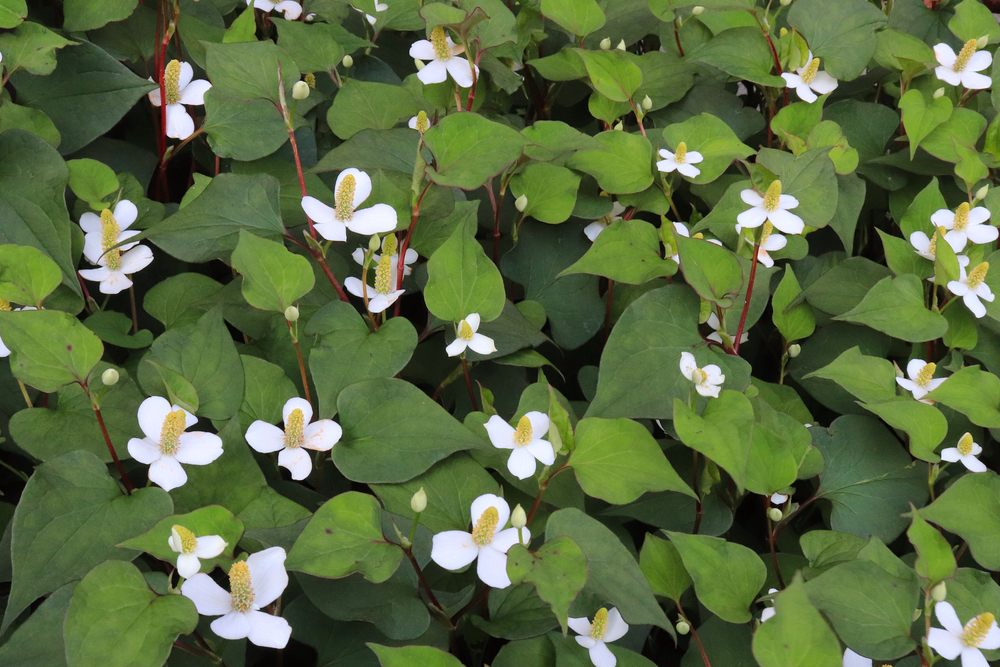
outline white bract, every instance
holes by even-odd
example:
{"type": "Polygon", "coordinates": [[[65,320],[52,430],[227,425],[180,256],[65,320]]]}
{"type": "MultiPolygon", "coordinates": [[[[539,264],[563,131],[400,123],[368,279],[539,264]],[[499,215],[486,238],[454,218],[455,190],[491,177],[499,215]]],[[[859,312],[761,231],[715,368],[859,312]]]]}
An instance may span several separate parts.
{"type": "Polygon", "coordinates": [[[380,203],[364,210],[356,210],[370,196],[372,189],[371,179],[366,173],[355,168],[349,168],[342,171],[337,179],[335,189],[335,204],[333,208],[310,196],[303,197],[301,204],[304,211],[315,223],[314,227],[324,239],[332,241],[346,241],[348,228],[353,232],[367,236],[393,231],[397,225],[398,217],[395,209],[387,204],[380,203]]]}
{"type": "Polygon", "coordinates": [[[178,574],[188,580],[200,571],[200,559],[210,559],[219,556],[229,544],[219,536],[215,535],[196,537],[193,532],[180,525],[174,525],[171,529],[171,535],[168,539],[168,544],[171,550],[179,554],[176,563],[178,574]]]}
{"type": "Polygon", "coordinates": [[[137,220],[137,207],[129,200],[120,200],[113,211],[106,209],[99,215],[91,212],[84,213],[80,219],[80,225],[85,233],[84,256],[99,268],[79,270],[80,274],[84,279],[100,283],[100,292],[106,294],[116,294],[128,288],[133,284],[129,276],[148,266],[154,258],[151,251],[146,245],[137,245],[138,242],[118,244],[141,233],[127,228],[137,220]]]}
{"type": "MultiPolygon", "coordinates": [[[[344,283],[344,287],[354,295],[366,299],[369,312],[376,313],[384,311],[398,299],[406,290],[401,289],[395,290],[397,278],[397,249],[396,238],[394,234],[387,234],[383,240],[382,245],[383,253],[377,257],[377,263],[375,267],[374,287],[370,287],[361,280],[355,277],[348,277],[344,283]]],[[[363,265],[364,261],[364,251],[359,247],[352,256],[363,265]],[[359,261],[358,253],[361,253],[359,261]]],[[[416,261],[416,252],[410,262],[416,261]]],[[[404,273],[408,270],[404,260],[404,273]]],[[[407,254],[409,258],[412,251],[408,249],[407,254]]]]}
{"type": "Polygon", "coordinates": [[[849,648],[847,648],[843,656],[842,667],[873,667],[873,661],[856,653],[849,648]]]}
{"type": "Polygon", "coordinates": [[[596,241],[597,237],[609,226],[614,222],[622,219],[621,216],[627,208],[616,201],[614,201],[612,210],[610,214],[591,223],[584,228],[584,232],[588,239],[592,242],[596,241]]]}
{"type": "MultiPolygon", "coordinates": [[[[412,266],[419,258],[418,253],[411,248],[407,248],[404,259],[403,275],[407,276],[412,274],[412,266]]],[[[398,256],[393,246],[390,256],[390,273],[397,276],[398,264],[398,256]]],[[[352,253],[352,257],[357,264],[363,266],[365,253],[365,249],[359,247],[352,253]]],[[[393,241],[389,241],[390,245],[395,246],[395,235],[387,235],[383,241],[383,250],[388,239],[393,239],[393,241]]],[[[381,255],[375,253],[372,257],[372,264],[376,266],[381,262],[381,255]]]]}
{"type": "Polygon", "coordinates": [[[975,617],[963,626],[951,604],[944,601],[935,603],[934,612],[943,628],[931,628],[927,638],[928,645],[947,660],[953,660],[961,656],[962,667],[988,667],[988,663],[980,649],[1000,649],[1000,630],[992,613],[986,612],[975,617]]]}
{"type": "Polygon", "coordinates": [[[669,173],[676,170],[681,174],[690,178],[696,178],[700,173],[700,169],[692,165],[702,162],[704,158],[698,151],[688,151],[686,144],[684,141],[677,144],[675,153],[665,149],[660,149],[658,152],[663,159],[656,162],[657,169],[661,172],[669,173]]]}
{"type": "Polygon", "coordinates": [[[937,78],[953,86],[963,86],[968,89],[988,89],[992,84],[991,77],[977,73],[987,68],[992,64],[992,55],[986,51],[976,51],[977,39],[970,39],[963,46],[960,52],[956,55],[953,49],[945,43],[940,43],[934,46],[934,53],[939,66],[935,67],[935,73],[937,78]]]}
{"type": "Polygon", "coordinates": [[[817,92],[821,95],[829,93],[838,88],[838,81],[827,73],[819,70],[819,58],[814,58],[810,50],[808,54],[808,60],[804,66],[796,69],[794,73],[786,72],[780,75],[785,79],[787,88],[794,88],[799,98],[804,101],[811,104],[818,99],[817,92]]]}
{"type": "MultiPolygon", "coordinates": [[[[506,570],[508,549],[519,542],[518,529],[512,527],[504,530],[510,516],[509,506],[504,499],[492,494],[484,494],[473,501],[471,506],[472,532],[456,531],[447,531],[433,535],[431,559],[446,570],[459,570],[478,558],[477,574],[484,583],[494,588],[505,588],[511,584],[506,570]]],[[[523,545],[530,543],[530,530],[522,527],[523,545]]]]}
{"type": "MultiPolygon", "coordinates": [[[[364,14],[367,20],[370,24],[374,26],[377,21],[377,17],[367,13],[363,10],[356,7],[351,7],[360,13],[364,14]]],[[[376,2],[375,5],[375,12],[382,12],[388,9],[388,4],[376,2]]]]}
{"type": "Polygon", "coordinates": [[[925,362],[919,359],[911,359],[907,365],[907,373],[909,379],[897,377],[896,382],[905,389],[911,392],[914,398],[928,404],[933,404],[932,400],[923,400],[923,397],[945,382],[947,378],[932,379],[937,364],[925,362]]]}
{"type": "Polygon", "coordinates": [[[684,377],[695,383],[695,389],[701,396],[718,398],[721,386],[725,380],[725,376],[721,372],[720,367],[714,364],[707,365],[703,368],[698,368],[694,355],[688,352],[681,352],[680,369],[684,377]]]}
{"type": "MultiPolygon", "coordinates": [[[[770,221],[765,221],[758,244],[757,257],[759,262],[770,268],[774,265],[774,260],[769,256],[769,251],[773,252],[783,249],[787,244],[787,238],[781,234],[773,233],[774,227],[770,221]]],[[[742,226],[737,222],[736,229],[737,233],[742,234],[742,226]]],[[[752,235],[749,240],[753,242],[752,235]]]]}
{"type": "Polygon", "coordinates": [[[589,650],[589,654],[591,661],[595,667],[615,667],[617,661],[615,656],[606,645],[623,637],[628,632],[629,627],[617,609],[613,607],[610,611],[602,607],[595,615],[593,622],[585,617],[575,618],[568,618],[567,625],[579,634],[574,638],[579,645],[589,650]]]}
{"type": "MultiPolygon", "coordinates": [[[[166,136],[182,140],[188,138],[195,132],[194,121],[185,108],[185,105],[204,105],[204,93],[213,86],[208,80],[193,80],[193,69],[189,63],[172,60],[166,65],[163,76],[166,105],[164,113],[166,114],[166,136]]],[[[159,87],[148,93],[148,98],[154,106],[160,107],[162,103],[159,87]]]]}
{"type": "Polygon", "coordinates": [[[329,419],[322,419],[312,423],[313,411],[310,403],[301,398],[293,397],[286,402],[282,411],[284,430],[261,420],[254,421],[247,430],[245,437],[249,445],[255,450],[262,453],[279,452],[278,464],[291,472],[292,479],[301,480],[307,478],[312,469],[311,457],[306,450],[329,451],[341,439],[343,431],[339,424],[329,419]]]}
{"type": "MultiPolygon", "coordinates": [[[[720,321],[716,313],[711,313],[706,322],[707,325],[715,331],[713,333],[708,335],[707,339],[723,344],[723,341],[720,321]]],[[[747,342],[749,338],[749,334],[745,332],[740,336],[740,344],[747,342]]],[[[726,335],[730,343],[732,342],[732,337],[727,334],[726,335]]]]}
{"type": "Polygon", "coordinates": [[[274,10],[282,12],[286,20],[294,20],[298,19],[302,12],[302,8],[301,4],[292,0],[286,0],[275,2],[268,0],[247,0],[247,5],[253,4],[254,7],[268,13],[274,10]]]}
{"type": "Polygon", "coordinates": [[[788,499],[788,495],[783,494],[779,493],[775,493],[770,496],[770,503],[777,505],[781,505],[785,503],[788,499]]]}
{"type": "Polygon", "coordinates": [[[763,197],[751,189],[741,190],[741,199],[752,208],[739,214],[736,221],[744,228],[755,228],[763,225],[765,221],[770,221],[774,227],[787,234],[801,234],[804,228],[804,223],[800,217],[788,211],[800,205],[796,197],[781,194],[782,186],[780,180],[775,180],[769,186],[763,197]]]}
{"type": "MultiPolygon", "coordinates": [[[[465,50],[464,46],[455,44],[450,36],[446,35],[443,26],[438,26],[433,28],[430,34],[430,39],[419,40],[412,45],[409,51],[410,57],[423,61],[430,61],[417,74],[419,80],[425,84],[432,84],[445,82],[449,73],[460,87],[467,88],[473,85],[474,79],[472,67],[466,58],[461,57],[465,50]]],[[[479,71],[478,65],[476,69],[476,77],[479,71]]]]}
{"type": "Polygon", "coordinates": [[[550,420],[546,414],[536,411],[530,411],[519,419],[516,429],[498,415],[493,415],[484,425],[494,446],[499,449],[511,449],[512,451],[507,464],[509,471],[521,480],[530,477],[536,472],[536,460],[546,466],[552,465],[555,460],[555,452],[550,442],[541,439],[550,429],[550,420]]]}
{"type": "Polygon", "coordinates": [[[974,442],[971,434],[966,432],[960,439],[956,447],[951,447],[943,449],[940,455],[943,460],[950,462],[960,462],[969,470],[973,472],[986,472],[988,467],[976,458],[982,451],[982,447],[978,444],[974,442]]]}
{"type": "MultiPolygon", "coordinates": [[[[771,604],[765,607],[762,611],[760,620],[762,624],[767,621],[771,618],[775,616],[776,612],[772,602],[771,604]]],[[[773,595],[779,592],[777,588],[770,588],[768,591],[768,595],[773,595]]]]}
{"type": "Polygon", "coordinates": [[[995,297],[985,279],[990,265],[986,262],[982,262],[967,273],[965,268],[960,266],[960,281],[949,281],[947,287],[954,295],[962,297],[964,303],[977,318],[983,318],[986,314],[986,307],[981,303],[980,299],[990,302],[994,301],[995,297]]]}
{"type": "Polygon", "coordinates": [[[467,348],[471,348],[475,352],[482,355],[488,355],[497,351],[493,339],[477,332],[480,325],[480,314],[472,313],[456,325],[456,339],[445,348],[448,356],[457,356],[464,353],[467,348]]]}
{"type": "Polygon", "coordinates": [[[176,405],[172,406],[165,398],[153,396],[145,399],[138,408],[138,423],[146,438],[131,438],[128,443],[128,450],[131,456],[141,463],[149,465],[148,478],[167,491],[182,486],[187,480],[187,475],[181,465],[207,465],[223,454],[222,440],[218,435],[205,432],[185,432],[199,420],[195,416],[176,405]]]}
{"type": "Polygon", "coordinates": [[[964,202],[953,212],[947,209],[939,209],[931,216],[931,220],[935,227],[944,227],[948,232],[943,236],[956,253],[961,252],[969,241],[975,244],[993,243],[1000,235],[1000,231],[992,225],[984,224],[990,217],[990,213],[987,208],[978,206],[970,209],[970,205],[964,202]]]}
{"type": "Polygon", "coordinates": [[[252,643],[262,647],[285,648],[291,635],[291,627],[285,619],[259,610],[275,601],[288,585],[288,576],[284,566],[286,554],[283,548],[275,546],[250,555],[245,561],[235,561],[229,571],[230,592],[225,591],[206,574],[197,574],[183,583],[181,593],[194,603],[199,614],[210,616],[222,616],[212,622],[210,626],[213,632],[220,637],[231,640],[246,638],[252,643]]]}

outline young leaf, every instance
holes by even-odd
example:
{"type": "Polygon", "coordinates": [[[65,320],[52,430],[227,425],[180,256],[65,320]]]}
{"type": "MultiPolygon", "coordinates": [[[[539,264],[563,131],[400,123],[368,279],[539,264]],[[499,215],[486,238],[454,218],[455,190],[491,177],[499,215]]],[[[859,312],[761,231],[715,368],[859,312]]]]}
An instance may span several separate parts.
{"type": "Polygon", "coordinates": [[[316,282],[308,260],[287,250],[283,244],[265,239],[241,229],[238,243],[232,254],[232,267],[243,275],[242,292],[248,303],[254,307],[283,313],[288,307],[293,305],[310,291],[316,282]]]}

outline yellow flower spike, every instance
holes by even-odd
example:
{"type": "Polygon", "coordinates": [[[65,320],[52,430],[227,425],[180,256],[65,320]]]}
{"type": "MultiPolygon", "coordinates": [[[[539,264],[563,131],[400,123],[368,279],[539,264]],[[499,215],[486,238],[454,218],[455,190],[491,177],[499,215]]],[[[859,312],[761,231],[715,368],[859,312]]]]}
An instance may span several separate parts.
{"type": "Polygon", "coordinates": [[[769,186],[764,196],[764,209],[768,212],[773,212],[778,209],[782,190],[782,185],[780,180],[774,180],[769,186]]]}
{"type": "Polygon", "coordinates": [[[603,639],[607,632],[608,618],[608,612],[606,608],[603,607],[598,610],[591,625],[590,635],[592,639],[599,640],[603,639]]]}
{"type": "Polygon", "coordinates": [[[984,281],[989,268],[989,262],[982,262],[973,269],[968,275],[966,282],[970,290],[976,290],[984,281]]]}
{"type": "Polygon", "coordinates": [[[494,507],[490,505],[483,513],[473,529],[472,536],[473,541],[479,546],[486,546],[492,543],[499,521],[499,515],[498,510],[494,507]]]}
{"type": "Polygon", "coordinates": [[[179,104],[181,100],[180,83],[181,63],[176,59],[170,61],[167,65],[164,72],[164,89],[167,105],[179,104]]]}
{"type": "Polygon", "coordinates": [[[245,561],[237,561],[232,566],[229,572],[230,589],[232,598],[232,607],[236,612],[245,613],[252,610],[255,595],[253,590],[250,571],[249,567],[245,561]]]}
{"type": "Polygon", "coordinates": [[[179,438],[183,433],[186,427],[186,415],[184,411],[178,409],[170,412],[164,419],[161,429],[160,440],[159,444],[161,452],[166,455],[172,455],[176,453],[179,445],[179,438]]]}
{"type": "Polygon", "coordinates": [[[808,85],[815,79],[819,69],[819,58],[813,58],[802,73],[801,78],[804,83],[808,85]]]}
{"type": "Polygon", "coordinates": [[[983,642],[995,619],[992,613],[987,612],[980,615],[969,621],[962,632],[961,639],[966,646],[977,647],[983,642]]]}
{"type": "Polygon", "coordinates": [[[682,141],[677,145],[675,153],[674,158],[677,163],[683,163],[686,161],[687,153],[687,148],[686,143],[682,141]]]}
{"type": "Polygon", "coordinates": [[[177,535],[180,541],[182,553],[192,553],[197,546],[197,540],[193,532],[183,526],[175,525],[171,528],[177,535]]]}
{"type": "Polygon", "coordinates": [[[953,226],[956,231],[964,231],[968,227],[969,219],[970,205],[964,202],[956,209],[953,226]]]}
{"type": "Polygon", "coordinates": [[[977,39],[969,39],[963,46],[952,67],[953,71],[958,72],[963,71],[972,55],[977,51],[977,39]]]}
{"type": "Polygon", "coordinates": [[[466,320],[462,320],[459,329],[458,334],[461,339],[468,341],[473,338],[475,332],[473,331],[471,327],[466,320]]]}
{"type": "Polygon", "coordinates": [[[340,184],[337,189],[335,197],[335,208],[337,217],[342,221],[350,221],[353,215],[354,209],[354,205],[353,201],[356,190],[356,179],[352,174],[348,174],[342,179],[340,184]]]}
{"type": "Polygon", "coordinates": [[[513,438],[515,446],[523,446],[529,444],[532,440],[533,429],[529,418],[525,415],[519,419],[513,438]]]}
{"type": "Polygon", "coordinates": [[[291,448],[295,448],[300,446],[304,440],[304,433],[305,419],[304,414],[301,409],[295,408],[290,412],[285,424],[285,446],[291,448]]]}
{"type": "Polygon", "coordinates": [[[925,365],[918,374],[915,381],[918,386],[923,387],[927,385],[931,380],[936,370],[936,364],[932,362],[925,365]]]}
{"type": "Polygon", "coordinates": [[[438,26],[432,29],[429,40],[431,43],[435,52],[436,59],[442,61],[446,61],[450,59],[452,55],[450,47],[447,42],[443,26],[438,26]]]}
{"type": "Polygon", "coordinates": [[[121,251],[117,248],[113,248],[118,242],[120,234],[120,228],[110,209],[104,209],[101,214],[102,232],[102,248],[106,262],[107,268],[116,271],[121,269],[121,251]]]}

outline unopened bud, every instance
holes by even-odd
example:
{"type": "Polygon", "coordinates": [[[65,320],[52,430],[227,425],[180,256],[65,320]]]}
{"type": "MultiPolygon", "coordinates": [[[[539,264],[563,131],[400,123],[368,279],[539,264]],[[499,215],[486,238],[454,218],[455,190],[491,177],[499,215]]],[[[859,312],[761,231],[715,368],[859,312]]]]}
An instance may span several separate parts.
{"type": "MultiPolygon", "coordinates": [[[[418,59],[414,59],[415,66],[418,72],[422,70],[425,66],[424,62],[418,59]]],[[[352,63],[353,65],[353,60],[352,63]]]]}
{"type": "Polygon", "coordinates": [[[942,97],[945,93],[945,91],[944,87],[941,87],[934,91],[932,95],[933,99],[938,99],[942,97]]]}
{"type": "Polygon", "coordinates": [[[936,602],[940,602],[946,599],[947,593],[946,583],[942,581],[932,588],[931,593],[932,599],[936,602]]]}
{"type": "Polygon", "coordinates": [[[120,374],[116,369],[110,368],[103,372],[101,377],[103,383],[107,386],[113,386],[120,380],[120,374]]]}
{"type": "Polygon", "coordinates": [[[653,103],[650,97],[647,94],[643,99],[641,104],[643,109],[647,111],[651,110],[653,103]]]}
{"type": "Polygon", "coordinates": [[[610,38],[603,38],[599,44],[600,50],[609,50],[611,47],[611,43],[610,38]]]}
{"type": "Polygon", "coordinates": [[[977,39],[977,49],[984,49],[988,45],[989,41],[989,36],[985,35],[977,39]]]}
{"type": "Polygon", "coordinates": [[[518,504],[511,513],[510,519],[512,527],[517,529],[521,529],[525,527],[527,522],[526,513],[520,504],[518,504]]]}
{"type": "Polygon", "coordinates": [[[693,16],[697,16],[701,15],[704,11],[705,7],[699,5],[692,8],[692,14],[693,16]]]}
{"type": "MultiPolygon", "coordinates": [[[[342,61],[342,65],[346,68],[351,68],[354,63],[353,57],[348,54],[343,57],[342,61]]],[[[421,63],[422,66],[422,60],[421,63]]]]}
{"type": "Polygon", "coordinates": [[[780,0],[780,5],[784,7],[786,7],[790,5],[792,1],[793,0],[780,0]]]}
{"type": "Polygon", "coordinates": [[[613,128],[614,131],[623,131],[624,127],[622,121],[620,121],[614,125],[613,128]]]}
{"type": "Polygon", "coordinates": [[[616,47],[617,50],[625,51],[627,47],[626,48],[626,44],[623,39],[622,39],[616,47]]]}
{"type": "Polygon", "coordinates": [[[983,185],[975,194],[975,198],[977,201],[985,199],[988,193],[989,189],[989,185],[983,185]]]}
{"type": "Polygon", "coordinates": [[[921,616],[923,612],[920,608],[916,608],[914,611],[912,618],[912,622],[916,622],[921,616]]]}
{"type": "Polygon", "coordinates": [[[788,357],[793,358],[798,357],[801,352],[801,346],[798,344],[791,344],[788,349],[788,357]]]}
{"type": "Polygon", "coordinates": [[[684,621],[680,621],[676,623],[675,627],[677,634],[684,636],[690,632],[690,625],[684,621]]]}
{"type": "Polygon", "coordinates": [[[788,34],[788,30],[786,28],[782,27],[779,31],[779,36],[783,37],[787,35],[788,34]]]}
{"type": "Polygon", "coordinates": [[[783,517],[782,511],[778,508],[772,508],[768,510],[768,517],[772,522],[776,522],[780,521],[783,517]]]}
{"type": "Polygon", "coordinates": [[[371,252],[377,252],[381,247],[381,240],[377,234],[371,236],[368,243],[368,247],[371,252]]]}
{"type": "Polygon", "coordinates": [[[310,13],[306,15],[305,20],[305,21],[310,22],[314,21],[316,14],[314,13],[310,13]]]}
{"type": "Polygon", "coordinates": [[[284,312],[285,319],[289,322],[294,323],[299,319],[299,312],[298,308],[293,305],[286,308],[284,312]]]}
{"type": "Polygon", "coordinates": [[[523,194],[515,199],[515,208],[520,212],[524,212],[528,204],[528,200],[525,194],[523,194]]]}
{"type": "Polygon", "coordinates": [[[309,84],[305,81],[298,81],[293,85],[292,92],[292,97],[296,100],[304,100],[309,96],[310,92],[309,84]]]}
{"type": "Polygon", "coordinates": [[[426,509],[427,505],[427,495],[422,486],[412,497],[410,505],[413,512],[420,513],[426,509]]]}

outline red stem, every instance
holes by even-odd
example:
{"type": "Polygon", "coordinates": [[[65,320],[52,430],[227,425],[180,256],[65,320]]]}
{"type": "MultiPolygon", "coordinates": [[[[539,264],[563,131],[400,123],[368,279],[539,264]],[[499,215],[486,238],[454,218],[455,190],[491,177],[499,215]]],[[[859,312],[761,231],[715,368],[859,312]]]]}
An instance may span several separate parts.
{"type": "MultiPolygon", "coordinates": [[[[286,126],[289,135],[289,139],[292,147],[294,159],[300,184],[301,193],[303,198],[307,196],[307,191],[298,148],[294,132],[292,128],[292,119],[287,119],[286,126]]],[[[313,239],[317,238],[312,219],[306,215],[310,233],[313,239]]]]}
{"type": "Polygon", "coordinates": [[[539,490],[531,509],[527,515],[525,525],[530,525],[531,522],[540,504],[542,498],[551,480],[559,473],[568,468],[568,461],[559,468],[552,472],[546,480],[539,484],[539,490]]]}
{"type": "MultiPolygon", "coordinates": [[[[431,186],[429,181],[419,196],[414,206],[410,225],[404,238],[399,250],[397,262],[397,276],[396,289],[402,289],[405,267],[405,256],[408,249],[418,218],[422,201],[431,186]]],[[[394,311],[394,316],[398,316],[400,313],[401,302],[397,300],[394,311]]]]}
{"type": "Polygon", "coordinates": [[[474,411],[479,411],[479,407],[475,397],[471,382],[467,361],[464,355],[461,358],[462,367],[469,395],[472,405],[474,411]]]}
{"type": "Polygon", "coordinates": [[[292,331],[292,323],[286,320],[286,323],[292,336],[292,342],[295,349],[300,370],[302,383],[304,388],[305,400],[311,404],[311,399],[307,376],[306,370],[300,346],[292,331]]]}
{"type": "Polygon", "coordinates": [[[688,623],[691,633],[695,640],[703,660],[705,667],[711,667],[711,663],[710,663],[702,643],[694,626],[686,616],[683,611],[682,607],[677,602],[678,614],[688,623]]]}
{"type": "Polygon", "coordinates": [[[676,19],[674,22],[674,27],[675,39],[678,50],[681,57],[684,57],[684,53],[679,36],[679,29],[676,19]]]}
{"type": "Polygon", "coordinates": [[[755,242],[751,268],[744,305],[739,322],[738,328],[735,335],[734,342],[734,354],[738,354],[740,344],[747,317],[755,280],[755,275],[758,261],[759,243],[755,242]]]}
{"type": "MultiPolygon", "coordinates": [[[[92,406],[110,454],[129,495],[135,490],[128,477],[118,457],[111,440],[99,407],[92,402],[92,406]]],[[[86,384],[81,382],[81,386],[89,398],[90,392],[86,384]]]]}
{"type": "Polygon", "coordinates": [[[481,52],[477,52],[475,60],[475,67],[472,67],[473,83],[467,100],[466,111],[471,111],[472,109],[476,93],[476,89],[478,82],[478,78],[476,75],[476,69],[479,64],[481,56],[481,52]]]}
{"type": "Polygon", "coordinates": [[[331,283],[337,292],[340,299],[346,303],[350,303],[348,297],[332,272],[325,258],[319,251],[312,247],[307,247],[310,252],[318,262],[331,283]]]}

